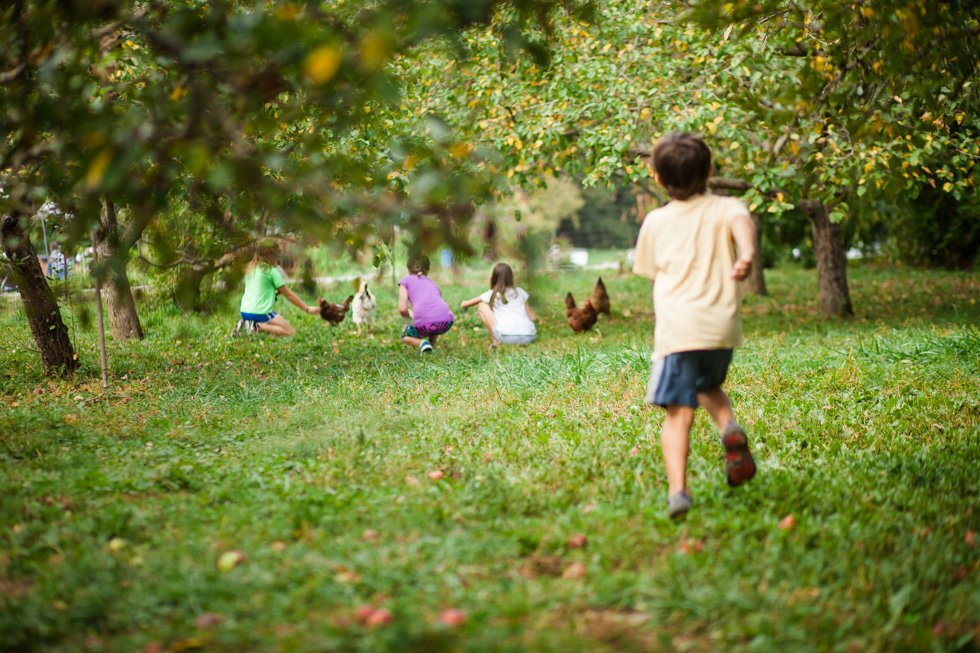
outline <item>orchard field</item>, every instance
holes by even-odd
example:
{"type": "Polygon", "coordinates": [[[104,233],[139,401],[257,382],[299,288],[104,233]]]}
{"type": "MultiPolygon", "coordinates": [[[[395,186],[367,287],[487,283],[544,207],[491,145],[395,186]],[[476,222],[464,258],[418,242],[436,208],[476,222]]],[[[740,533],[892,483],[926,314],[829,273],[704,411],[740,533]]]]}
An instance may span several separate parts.
{"type": "MultiPolygon", "coordinates": [[[[19,302],[0,301],[0,649],[4,651],[696,651],[971,651],[980,647],[978,548],[980,481],[980,280],[975,273],[928,272],[860,266],[849,270],[857,317],[831,321],[816,315],[813,272],[786,268],[767,273],[771,296],[746,300],[746,346],[738,351],[728,385],[737,413],[750,435],[761,471],[747,487],[726,487],[720,446],[704,415],[696,421],[690,460],[695,509],[679,524],[665,517],[665,481],[656,438],[662,415],[641,404],[653,327],[648,283],[631,275],[606,273],[614,313],[588,334],[573,334],[564,323],[561,297],[569,290],[584,296],[595,281],[595,272],[556,272],[525,283],[543,320],[538,344],[491,353],[474,312],[464,313],[430,358],[398,344],[394,291],[389,282],[379,288],[379,322],[373,334],[356,336],[349,321],[334,329],[287,306],[282,312],[299,328],[294,339],[232,338],[234,303],[210,315],[182,313],[163,295],[140,296],[145,340],[109,344],[110,389],[100,387],[94,325],[69,322],[82,366],[69,381],[44,376],[19,302]]],[[[451,306],[485,289],[485,269],[439,278],[451,306]]]]}

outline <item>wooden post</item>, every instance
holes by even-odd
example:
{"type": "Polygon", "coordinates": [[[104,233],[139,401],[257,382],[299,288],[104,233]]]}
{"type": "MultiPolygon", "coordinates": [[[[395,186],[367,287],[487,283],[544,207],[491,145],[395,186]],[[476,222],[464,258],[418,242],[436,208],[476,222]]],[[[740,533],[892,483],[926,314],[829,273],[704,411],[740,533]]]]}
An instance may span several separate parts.
{"type": "Polygon", "coordinates": [[[93,251],[93,264],[89,267],[93,272],[92,276],[94,280],[95,292],[97,304],[97,318],[99,342],[100,354],[100,361],[102,384],[103,389],[108,389],[107,362],[106,341],[100,278],[100,274],[97,273],[96,269],[98,261],[98,248],[93,245],[97,242],[94,230],[92,233],[93,251]]]}

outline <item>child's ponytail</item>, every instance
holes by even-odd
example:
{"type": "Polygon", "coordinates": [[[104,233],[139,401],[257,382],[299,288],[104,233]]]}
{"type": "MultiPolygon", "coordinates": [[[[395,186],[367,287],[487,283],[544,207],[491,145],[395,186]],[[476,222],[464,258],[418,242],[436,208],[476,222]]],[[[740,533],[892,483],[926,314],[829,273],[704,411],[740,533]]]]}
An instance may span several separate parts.
{"type": "Polygon", "coordinates": [[[493,269],[490,280],[491,294],[489,305],[492,308],[498,295],[503,304],[507,304],[506,289],[515,288],[513,270],[507,263],[497,263],[493,269]]]}

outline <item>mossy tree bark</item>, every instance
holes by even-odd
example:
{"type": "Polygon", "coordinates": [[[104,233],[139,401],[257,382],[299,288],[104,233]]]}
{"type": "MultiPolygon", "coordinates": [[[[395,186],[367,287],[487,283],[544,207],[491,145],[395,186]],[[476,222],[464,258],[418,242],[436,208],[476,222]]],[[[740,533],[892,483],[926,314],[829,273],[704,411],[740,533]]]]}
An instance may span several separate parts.
{"type": "Polygon", "coordinates": [[[120,240],[119,229],[115,207],[111,200],[103,199],[99,227],[96,233],[95,244],[105,284],[104,291],[108,310],[112,337],[118,341],[123,342],[133,339],[143,339],[143,334],[126,269],[127,252],[120,251],[120,240]]]}
{"type": "Polygon", "coordinates": [[[802,200],[797,205],[811,220],[819,287],[819,301],[821,313],[828,317],[849,317],[854,313],[849,292],[846,269],[846,258],[839,224],[830,221],[829,208],[822,202],[814,200],[802,200]]]}
{"type": "Polygon", "coordinates": [[[764,224],[762,217],[754,212],[750,214],[755,229],[756,249],[756,258],[753,264],[748,277],[744,281],[747,292],[761,296],[767,296],[768,294],[764,276],[764,270],[762,256],[762,231],[764,224]]]}
{"type": "Polygon", "coordinates": [[[42,273],[41,266],[26,229],[26,217],[19,214],[2,216],[0,223],[0,240],[22,299],[28,323],[41,357],[46,375],[70,375],[77,367],[78,361],[54,294],[42,273]]]}

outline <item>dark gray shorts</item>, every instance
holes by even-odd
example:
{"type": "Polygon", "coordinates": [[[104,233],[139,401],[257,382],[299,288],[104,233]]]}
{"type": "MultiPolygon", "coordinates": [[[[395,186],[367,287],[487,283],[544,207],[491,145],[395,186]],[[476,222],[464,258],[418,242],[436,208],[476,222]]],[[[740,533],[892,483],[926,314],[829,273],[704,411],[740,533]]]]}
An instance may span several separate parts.
{"type": "Polygon", "coordinates": [[[733,349],[717,349],[680,352],[669,355],[656,361],[648,383],[645,401],[650,404],[665,407],[672,405],[679,405],[698,408],[697,392],[705,392],[720,387],[725,380],[733,355],[733,349]]]}

